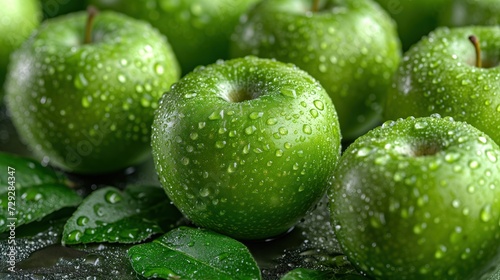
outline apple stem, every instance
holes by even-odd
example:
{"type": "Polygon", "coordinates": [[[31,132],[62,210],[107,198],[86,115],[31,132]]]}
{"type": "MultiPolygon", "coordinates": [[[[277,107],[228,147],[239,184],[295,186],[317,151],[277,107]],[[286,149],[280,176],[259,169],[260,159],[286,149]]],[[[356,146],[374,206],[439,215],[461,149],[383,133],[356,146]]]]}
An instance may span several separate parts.
{"type": "Polygon", "coordinates": [[[87,14],[88,14],[85,30],[84,44],[88,44],[92,43],[92,33],[93,25],[95,17],[98,13],[99,12],[98,9],[93,6],[88,6],[87,9],[87,14]]]}
{"type": "Polygon", "coordinates": [[[319,4],[320,0],[313,0],[312,11],[313,12],[317,12],[319,9],[319,4]]]}
{"type": "Polygon", "coordinates": [[[476,36],[472,35],[471,34],[468,38],[474,46],[476,54],[476,67],[481,68],[482,68],[481,47],[480,49],[479,39],[476,36]]]}

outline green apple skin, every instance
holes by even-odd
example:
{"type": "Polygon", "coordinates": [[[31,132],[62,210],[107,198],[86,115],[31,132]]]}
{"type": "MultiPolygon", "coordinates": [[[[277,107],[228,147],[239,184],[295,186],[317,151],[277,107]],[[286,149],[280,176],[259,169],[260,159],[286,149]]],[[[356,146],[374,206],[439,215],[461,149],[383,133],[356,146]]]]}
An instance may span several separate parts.
{"type": "Polygon", "coordinates": [[[421,117],[436,113],[445,116],[450,116],[458,120],[468,122],[487,134],[496,142],[500,144],[500,67],[496,67],[500,58],[497,53],[500,48],[500,27],[496,26],[492,27],[480,27],[440,28],[418,43],[407,52],[394,78],[393,86],[388,94],[384,112],[385,118],[389,120],[410,116],[421,117]],[[483,65],[490,68],[479,68],[475,66],[475,49],[468,39],[468,35],[474,35],[479,38],[482,50],[483,65]]]}
{"type": "Polygon", "coordinates": [[[335,179],[329,193],[332,224],[342,248],[350,261],[363,272],[375,279],[465,279],[476,280],[494,271],[500,260],[500,148],[490,137],[465,122],[454,121],[450,118],[429,117],[411,118],[389,121],[359,138],[349,146],[342,156],[335,173],[335,179]]]}
{"type": "Polygon", "coordinates": [[[500,0],[451,0],[446,7],[442,10],[440,24],[446,26],[455,27],[459,26],[482,25],[500,25],[500,0]]]}
{"type": "Polygon", "coordinates": [[[0,0],[0,26],[0,54],[0,97],[3,97],[3,87],[9,62],[9,58],[12,52],[20,46],[29,36],[32,32],[39,24],[41,20],[41,9],[38,0],[15,1],[7,0],[0,0]]]}
{"type": "Polygon", "coordinates": [[[150,142],[151,126],[159,98],[181,76],[178,63],[164,36],[144,22],[112,12],[101,12],[94,19],[92,44],[83,44],[84,31],[87,18],[86,12],[80,12],[44,21],[36,33],[13,54],[7,82],[6,93],[7,107],[11,114],[13,122],[19,134],[37,156],[64,170],[77,173],[103,173],[115,171],[141,162],[150,155],[150,142]]]}
{"type": "Polygon", "coordinates": [[[85,10],[87,6],[86,0],[40,0],[42,5],[43,15],[44,19],[52,18],[74,12],[85,10]]]}
{"type": "Polygon", "coordinates": [[[329,0],[320,5],[319,12],[315,13],[311,12],[312,0],[268,0],[256,5],[240,23],[232,36],[231,55],[237,57],[248,55],[271,58],[295,64],[315,77],[328,92],[336,107],[344,140],[352,140],[381,122],[381,109],[385,95],[391,84],[391,78],[400,61],[401,55],[400,44],[393,21],[380,7],[370,0],[329,0]]]}
{"type": "Polygon", "coordinates": [[[153,125],[152,140],[153,156],[161,183],[174,204],[194,223],[238,239],[262,239],[274,237],[285,232],[295,225],[318,200],[323,197],[328,187],[327,183],[340,156],[341,136],[335,109],[327,94],[320,84],[308,74],[295,66],[268,59],[245,57],[201,67],[185,76],[162,97],[153,125]]]}
{"type": "Polygon", "coordinates": [[[398,33],[402,43],[403,51],[407,51],[411,46],[421,40],[422,37],[427,35],[439,26],[440,14],[445,8],[451,0],[374,0],[382,6],[397,23],[398,33]]]}
{"type": "Polygon", "coordinates": [[[196,66],[214,63],[219,59],[227,59],[229,55],[229,38],[240,17],[248,8],[259,0],[194,0],[188,1],[164,0],[131,1],[125,0],[89,0],[90,3],[101,9],[111,9],[149,22],[161,32],[166,35],[172,47],[181,66],[183,76],[193,70],[196,66]]]}

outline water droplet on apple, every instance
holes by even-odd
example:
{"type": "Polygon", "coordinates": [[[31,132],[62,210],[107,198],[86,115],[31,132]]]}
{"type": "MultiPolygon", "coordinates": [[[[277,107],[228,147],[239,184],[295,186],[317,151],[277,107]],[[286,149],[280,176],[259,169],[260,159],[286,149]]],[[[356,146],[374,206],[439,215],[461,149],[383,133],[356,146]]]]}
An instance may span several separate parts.
{"type": "Polygon", "coordinates": [[[84,108],[89,108],[90,106],[91,100],[92,102],[92,97],[90,96],[86,96],[82,97],[81,103],[84,108]]]}
{"type": "Polygon", "coordinates": [[[445,161],[449,163],[455,162],[456,161],[460,158],[460,154],[451,152],[452,153],[447,153],[445,156],[445,161]]]}
{"type": "Polygon", "coordinates": [[[216,148],[221,149],[225,147],[226,145],[226,141],[220,140],[218,141],[216,141],[215,146],[216,148]]]}
{"type": "Polygon", "coordinates": [[[316,108],[321,111],[324,110],[324,104],[323,102],[319,100],[315,100],[313,103],[316,108]]]}
{"type": "Polygon", "coordinates": [[[279,121],[275,118],[269,118],[266,122],[266,124],[271,125],[273,125],[277,123],[279,121]]]}
{"type": "Polygon", "coordinates": [[[88,82],[86,78],[83,73],[79,73],[75,78],[74,80],[74,84],[77,89],[82,89],[88,86],[88,82]]]}
{"type": "Polygon", "coordinates": [[[357,149],[356,156],[357,157],[366,157],[371,151],[371,149],[366,147],[363,147],[358,150],[357,149]]]}
{"type": "Polygon", "coordinates": [[[434,256],[436,259],[440,259],[443,258],[447,250],[447,247],[443,245],[440,245],[438,249],[436,251],[434,255],[434,256]]]}
{"type": "Polygon", "coordinates": [[[469,167],[472,169],[477,169],[479,166],[480,165],[479,162],[478,162],[474,160],[473,160],[469,162],[469,167]]]}
{"type": "Polygon", "coordinates": [[[277,149],[275,153],[276,156],[278,157],[282,157],[284,153],[283,150],[279,149],[277,149]]]}
{"type": "Polygon", "coordinates": [[[420,122],[416,122],[414,126],[416,130],[417,129],[422,129],[426,127],[427,127],[428,123],[424,121],[420,122]]]}
{"type": "Polygon", "coordinates": [[[306,134],[312,134],[312,129],[310,125],[306,124],[304,124],[303,127],[303,132],[306,134]]]}
{"type": "Polygon", "coordinates": [[[256,127],[252,125],[253,126],[250,126],[246,127],[244,131],[245,131],[245,134],[250,135],[254,134],[257,129],[256,127]]]}
{"type": "Polygon", "coordinates": [[[199,137],[198,133],[194,132],[193,132],[191,133],[190,134],[190,139],[194,140],[198,139],[198,135],[199,137]]]}
{"type": "Polygon", "coordinates": [[[186,157],[183,157],[181,160],[181,164],[186,165],[188,165],[190,163],[190,159],[186,157]]]}
{"type": "Polygon", "coordinates": [[[497,161],[497,157],[493,151],[489,150],[487,152],[486,150],[486,155],[489,160],[493,163],[496,163],[497,161]]]}
{"type": "Polygon", "coordinates": [[[202,197],[208,197],[210,194],[210,190],[207,188],[202,188],[201,190],[200,188],[199,195],[202,197]]]}
{"type": "Polygon", "coordinates": [[[254,120],[258,119],[262,117],[264,113],[262,112],[252,112],[251,114],[250,112],[249,118],[253,120],[254,120]]]}
{"type": "Polygon", "coordinates": [[[491,205],[487,205],[483,207],[480,212],[480,220],[484,222],[489,222],[491,220],[492,216],[491,209],[491,205]]]}
{"type": "Polygon", "coordinates": [[[162,65],[158,63],[156,65],[155,63],[154,69],[155,73],[159,75],[163,75],[164,73],[164,69],[163,65],[162,65]]]}
{"type": "Polygon", "coordinates": [[[125,83],[126,81],[126,77],[123,75],[121,74],[117,76],[118,81],[121,83],[125,83]]]}
{"type": "Polygon", "coordinates": [[[295,98],[297,97],[296,94],[296,93],[295,89],[286,88],[282,88],[280,91],[282,95],[295,98]]]}

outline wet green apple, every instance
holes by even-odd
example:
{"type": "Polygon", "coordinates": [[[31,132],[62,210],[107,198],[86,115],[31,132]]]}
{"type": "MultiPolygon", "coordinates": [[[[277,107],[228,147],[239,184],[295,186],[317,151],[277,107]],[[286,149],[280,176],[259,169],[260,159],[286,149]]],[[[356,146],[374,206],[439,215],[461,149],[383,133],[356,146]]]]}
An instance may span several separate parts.
{"type": "Polygon", "coordinates": [[[401,55],[400,45],[395,25],[387,13],[371,0],[349,0],[345,1],[333,0],[324,1],[298,0],[270,0],[260,2],[243,18],[232,37],[231,53],[233,57],[248,55],[271,58],[286,62],[293,63],[316,78],[328,92],[336,107],[344,140],[352,140],[378,124],[381,118],[381,109],[385,95],[391,84],[391,77],[397,68],[401,55]],[[318,2],[318,7],[312,4],[318,2]]]}
{"type": "Polygon", "coordinates": [[[315,79],[295,66],[268,59],[247,57],[227,61],[200,68],[185,76],[167,93],[163,95],[153,123],[152,140],[153,156],[160,181],[173,203],[192,221],[196,224],[239,239],[265,239],[281,234],[293,227],[319,199],[323,197],[340,154],[340,131],[335,109],[326,92],[315,79]]]}
{"type": "Polygon", "coordinates": [[[471,279],[490,279],[486,276],[494,271],[500,261],[500,147],[488,136],[467,123],[435,116],[431,117],[401,119],[397,121],[390,121],[359,138],[344,152],[336,170],[332,188],[329,192],[332,224],[343,251],[354,265],[373,279],[471,279]]]}
{"type": "Polygon", "coordinates": [[[172,51],[163,35],[144,22],[112,12],[103,12],[94,16],[81,12],[46,20],[40,27],[13,55],[6,85],[6,101],[14,124],[21,137],[39,158],[65,170],[80,173],[102,173],[114,171],[139,163],[150,155],[150,136],[153,117],[159,98],[179,77],[179,67],[172,51]]]}
{"type": "Polygon", "coordinates": [[[38,0],[15,1],[7,0],[0,0],[0,28],[0,98],[3,99],[3,87],[7,70],[10,54],[16,49],[26,40],[31,33],[39,24],[41,20],[41,9],[38,0]]]}
{"type": "Polygon", "coordinates": [[[444,116],[451,116],[457,120],[468,122],[489,135],[495,142],[500,143],[500,68],[498,64],[500,57],[500,26],[495,26],[483,27],[440,28],[418,43],[407,52],[394,78],[394,83],[388,95],[384,113],[386,119],[393,119],[410,116],[428,116],[433,113],[438,113],[444,116]],[[472,34],[478,40],[477,49],[469,38],[472,34]]]}
{"type": "Polygon", "coordinates": [[[496,25],[500,24],[500,0],[450,0],[441,12],[440,25],[451,26],[485,25],[496,25]]]}
{"type": "Polygon", "coordinates": [[[374,0],[382,6],[397,23],[398,33],[402,43],[403,50],[406,51],[414,44],[421,40],[422,37],[425,36],[439,26],[440,19],[440,15],[451,0],[374,0]]]}
{"type": "Polygon", "coordinates": [[[89,0],[90,3],[102,9],[111,9],[149,22],[161,32],[166,35],[181,65],[183,75],[189,72],[199,65],[206,65],[214,62],[218,59],[227,59],[229,50],[229,38],[240,16],[253,4],[260,0],[193,0],[189,1],[167,0],[133,1],[123,0],[89,0]]]}

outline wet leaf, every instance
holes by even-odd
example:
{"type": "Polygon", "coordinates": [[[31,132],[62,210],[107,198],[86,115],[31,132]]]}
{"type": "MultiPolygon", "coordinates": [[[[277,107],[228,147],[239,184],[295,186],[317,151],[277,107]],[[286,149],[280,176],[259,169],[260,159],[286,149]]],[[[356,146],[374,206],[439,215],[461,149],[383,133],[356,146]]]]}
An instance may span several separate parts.
{"type": "Polygon", "coordinates": [[[3,232],[12,227],[17,227],[24,224],[39,220],[48,215],[66,207],[75,207],[81,202],[81,198],[76,192],[65,185],[58,183],[47,183],[47,184],[27,186],[22,188],[0,194],[0,232],[3,232]]]}
{"type": "Polygon", "coordinates": [[[162,188],[150,186],[129,186],[123,192],[114,187],[107,187],[94,191],[85,199],[65,225],[62,244],[71,244],[101,242],[135,243],[145,240],[154,234],[161,233],[166,229],[172,228],[182,215],[170,202],[162,188]]]}
{"type": "Polygon", "coordinates": [[[63,175],[50,168],[45,167],[35,160],[8,153],[0,152],[0,194],[7,192],[9,184],[9,182],[14,182],[17,190],[21,188],[48,183],[63,183],[65,179],[63,175]]]}
{"type": "Polygon", "coordinates": [[[135,246],[129,249],[128,254],[135,271],[141,275],[148,278],[158,277],[163,278],[195,279],[261,279],[260,271],[253,257],[245,245],[234,239],[208,230],[185,227],[180,227],[169,232],[152,242],[135,246]]]}

